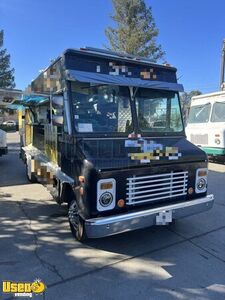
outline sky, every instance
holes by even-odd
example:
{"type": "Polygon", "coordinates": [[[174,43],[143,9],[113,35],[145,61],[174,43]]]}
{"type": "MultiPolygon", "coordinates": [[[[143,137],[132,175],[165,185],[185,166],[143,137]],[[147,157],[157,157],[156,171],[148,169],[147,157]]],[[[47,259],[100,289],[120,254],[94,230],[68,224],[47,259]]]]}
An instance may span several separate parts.
{"type": "MultiPolygon", "coordinates": [[[[24,89],[37,76],[40,70],[48,66],[51,60],[57,57],[67,48],[77,48],[88,46],[103,48],[107,41],[104,31],[106,27],[113,24],[109,15],[113,13],[112,0],[0,0],[0,29],[4,29],[5,35],[4,44],[11,56],[11,66],[15,68],[16,88],[24,89]]],[[[151,7],[156,24],[159,30],[158,42],[166,53],[166,61],[178,69],[178,77],[187,92],[197,89],[204,93],[216,91],[219,89],[221,53],[223,39],[225,38],[225,0],[146,0],[146,4],[151,7]]]]}

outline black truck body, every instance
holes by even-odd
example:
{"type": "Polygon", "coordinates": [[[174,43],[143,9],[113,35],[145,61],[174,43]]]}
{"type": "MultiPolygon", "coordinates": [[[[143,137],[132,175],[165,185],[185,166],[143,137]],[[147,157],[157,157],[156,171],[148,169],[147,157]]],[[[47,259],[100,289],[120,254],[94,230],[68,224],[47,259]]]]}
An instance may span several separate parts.
{"type": "Polygon", "coordinates": [[[210,209],[213,204],[213,195],[207,196],[207,155],[187,140],[185,135],[180,106],[179,93],[183,88],[177,81],[175,67],[153,64],[149,60],[92,48],[85,48],[80,50],[68,49],[31,83],[30,94],[24,96],[25,115],[21,154],[27,166],[27,176],[32,181],[37,180],[51,187],[52,193],[58,203],[68,202],[69,206],[69,220],[72,231],[79,241],[87,237],[96,238],[154,225],[166,225],[173,220],[210,209]]]}

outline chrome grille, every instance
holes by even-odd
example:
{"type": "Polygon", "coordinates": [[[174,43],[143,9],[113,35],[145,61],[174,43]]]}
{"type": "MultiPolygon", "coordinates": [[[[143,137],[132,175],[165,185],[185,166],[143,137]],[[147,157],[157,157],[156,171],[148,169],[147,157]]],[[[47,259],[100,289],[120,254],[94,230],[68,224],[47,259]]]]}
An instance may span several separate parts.
{"type": "Polygon", "coordinates": [[[145,176],[135,176],[127,178],[126,199],[126,204],[131,205],[159,200],[168,199],[179,196],[186,195],[187,191],[188,172],[183,172],[177,171],[179,172],[173,172],[162,174],[151,175],[145,176]]]}
{"type": "Polygon", "coordinates": [[[208,144],[208,134],[201,134],[203,135],[197,134],[191,134],[190,139],[191,137],[191,142],[198,145],[199,144],[209,145],[208,144]]]}

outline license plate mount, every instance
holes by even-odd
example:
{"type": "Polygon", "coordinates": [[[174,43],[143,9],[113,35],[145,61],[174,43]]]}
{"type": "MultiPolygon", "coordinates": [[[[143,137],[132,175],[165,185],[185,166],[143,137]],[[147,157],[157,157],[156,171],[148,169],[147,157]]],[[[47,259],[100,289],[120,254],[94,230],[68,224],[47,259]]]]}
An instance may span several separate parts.
{"type": "Polygon", "coordinates": [[[157,216],[156,217],[156,225],[167,225],[172,222],[172,210],[168,210],[170,211],[165,211],[159,212],[157,216]]]}

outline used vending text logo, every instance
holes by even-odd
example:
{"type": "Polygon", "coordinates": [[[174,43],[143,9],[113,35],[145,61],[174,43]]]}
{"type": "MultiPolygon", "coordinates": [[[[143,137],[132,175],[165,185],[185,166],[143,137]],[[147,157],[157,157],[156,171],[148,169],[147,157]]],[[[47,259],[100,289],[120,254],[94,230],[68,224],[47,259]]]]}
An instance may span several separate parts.
{"type": "Polygon", "coordinates": [[[32,282],[17,282],[7,281],[3,281],[2,288],[3,293],[10,293],[14,294],[14,297],[30,297],[30,298],[34,295],[38,295],[43,293],[46,289],[46,287],[44,283],[39,279],[37,279],[32,282]]]}

